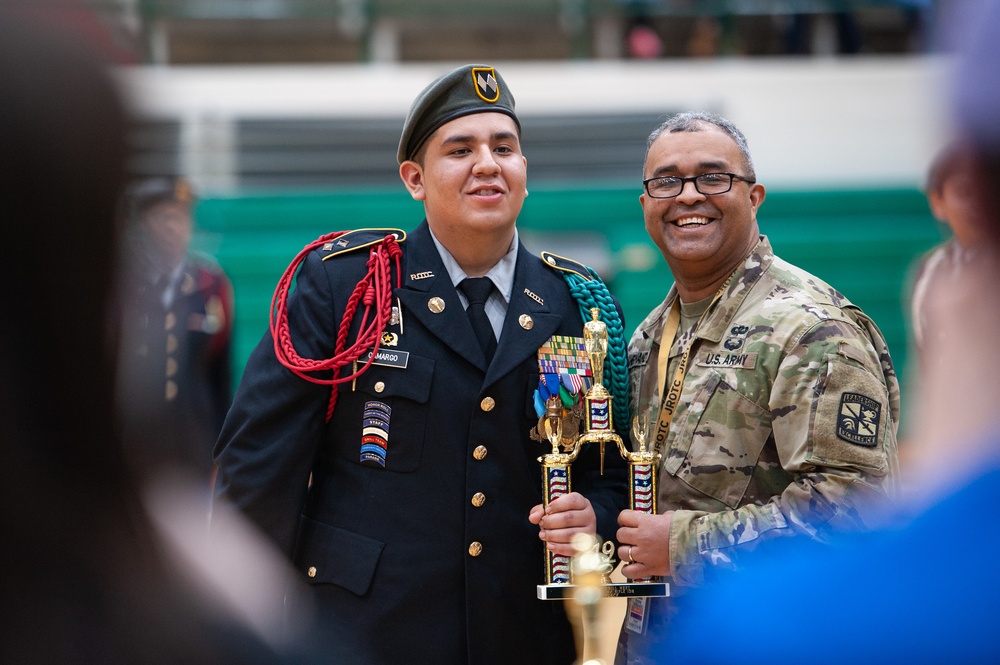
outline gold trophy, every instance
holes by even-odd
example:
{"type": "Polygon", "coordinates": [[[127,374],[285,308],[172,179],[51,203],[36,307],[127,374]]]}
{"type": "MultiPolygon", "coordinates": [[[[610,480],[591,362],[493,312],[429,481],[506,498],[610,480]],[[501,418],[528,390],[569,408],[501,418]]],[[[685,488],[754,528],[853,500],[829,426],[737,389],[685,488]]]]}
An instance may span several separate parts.
{"type": "Polygon", "coordinates": [[[581,654],[577,662],[583,665],[606,665],[606,661],[600,657],[600,643],[599,638],[601,634],[599,607],[604,595],[603,585],[607,583],[607,575],[613,567],[603,550],[609,545],[613,548],[613,543],[606,541],[603,545],[596,535],[579,533],[573,536],[572,543],[575,553],[572,562],[575,590],[572,596],[572,605],[566,609],[573,624],[581,654]]]}
{"type": "MultiPolygon", "coordinates": [[[[623,457],[629,462],[631,483],[630,492],[631,508],[655,514],[656,506],[655,483],[659,454],[646,451],[645,428],[638,437],[640,452],[630,452],[613,427],[612,396],[603,385],[603,367],[608,347],[607,326],[599,320],[599,308],[591,308],[592,320],[584,323],[584,346],[591,366],[592,384],[585,394],[586,428],[582,435],[565,439],[562,427],[562,405],[558,396],[547,399],[545,415],[539,420],[538,430],[551,444],[552,452],[539,458],[543,468],[543,494],[546,505],[560,495],[570,492],[570,465],[578,456],[583,444],[594,443],[600,446],[602,473],[606,443],[615,443],[623,457]],[[568,452],[559,452],[560,446],[568,452]]],[[[624,583],[611,583],[607,575],[614,569],[614,544],[607,540],[594,554],[602,558],[601,568],[604,572],[599,586],[605,596],[628,597],[669,596],[668,584],[650,578],[624,583]]],[[[572,597],[575,587],[569,558],[547,552],[547,583],[537,587],[537,597],[541,599],[560,599],[572,597]]]]}

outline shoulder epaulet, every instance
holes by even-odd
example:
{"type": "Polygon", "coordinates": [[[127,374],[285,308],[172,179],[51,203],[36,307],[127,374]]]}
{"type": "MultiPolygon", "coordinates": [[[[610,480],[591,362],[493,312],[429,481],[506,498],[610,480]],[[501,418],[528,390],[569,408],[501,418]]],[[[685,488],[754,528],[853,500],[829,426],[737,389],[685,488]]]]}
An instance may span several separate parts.
{"type": "Polygon", "coordinates": [[[578,275],[586,281],[592,280],[593,276],[588,268],[584,265],[574,260],[551,253],[543,250],[541,257],[545,263],[553,269],[578,275]]]}
{"type": "Polygon", "coordinates": [[[399,229],[389,228],[369,228],[349,231],[322,245],[320,251],[328,253],[322,258],[325,260],[352,251],[380,243],[388,235],[393,235],[398,243],[404,242],[407,233],[399,229]]]}

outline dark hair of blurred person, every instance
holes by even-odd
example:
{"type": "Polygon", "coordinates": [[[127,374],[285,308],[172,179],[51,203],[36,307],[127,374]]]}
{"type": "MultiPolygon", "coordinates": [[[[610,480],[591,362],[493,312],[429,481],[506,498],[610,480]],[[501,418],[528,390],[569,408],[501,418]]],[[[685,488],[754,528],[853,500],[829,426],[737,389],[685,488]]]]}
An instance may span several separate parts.
{"type": "Polygon", "coordinates": [[[84,48],[67,36],[8,14],[0,7],[0,207],[8,233],[0,254],[6,318],[0,329],[0,514],[0,663],[274,663],[277,650],[195,587],[168,556],[163,537],[145,510],[137,482],[124,461],[114,422],[113,385],[115,373],[113,288],[116,259],[116,209],[126,177],[128,117],[108,71],[84,48]]]}

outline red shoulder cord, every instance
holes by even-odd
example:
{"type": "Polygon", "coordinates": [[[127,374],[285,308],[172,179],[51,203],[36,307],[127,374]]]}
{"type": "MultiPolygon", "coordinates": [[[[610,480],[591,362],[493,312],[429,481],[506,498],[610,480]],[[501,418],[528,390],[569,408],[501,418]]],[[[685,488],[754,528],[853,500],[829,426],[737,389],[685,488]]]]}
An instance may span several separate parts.
{"type": "Polygon", "coordinates": [[[294,350],[288,323],[287,301],[292,281],[299,266],[312,250],[346,233],[339,231],[322,236],[299,252],[280,279],[271,302],[270,329],[274,342],[274,351],[280,363],[301,378],[313,383],[331,386],[331,395],[325,418],[329,422],[337,402],[338,384],[354,380],[368,369],[377,354],[382,334],[389,322],[392,304],[391,261],[396,263],[396,288],[401,285],[400,262],[402,252],[393,235],[386,235],[382,242],[371,247],[365,276],[360,280],[349,298],[336,340],[335,356],[322,360],[303,358],[294,350]],[[363,299],[364,313],[356,341],[348,348],[347,338],[359,304],[363,299]],[[351,375],[341,378],[340,373],[343,367],[354,362],[369,350],[373,352],[365,364],[351,375]],[[309,373],[332,370],[332,378],[317,378],[309,373]]]}

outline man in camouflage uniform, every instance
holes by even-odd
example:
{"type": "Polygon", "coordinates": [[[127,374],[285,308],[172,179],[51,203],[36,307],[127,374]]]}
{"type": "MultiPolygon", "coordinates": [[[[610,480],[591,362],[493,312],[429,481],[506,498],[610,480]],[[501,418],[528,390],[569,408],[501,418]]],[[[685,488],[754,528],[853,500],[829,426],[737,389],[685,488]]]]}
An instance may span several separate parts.
{"type": "Polygon", "coordinates": [[[730,121],[708,114],[683,114],[670,119],[651,134],[647,146],[642,203],[647,230],[669,264],[676,282],[663,303],[651,312],[632,337],[629,348],[634,414],[649,416],[648,440],[661,454],[657,515],[625,511],[619,517],[619,554],[626,577],[669,576],[673,598],[632,601],[621,635],[617,663],[642,664],[650,643],[668,638],[667,620],[687,588],[701,584],[708,570],[735,567],[740,556],[768,540],[801,534],[821,541],[835,531],[867,528],[897,488],[896,430],[899,413],[898,384],[884,339],[873,322],[831,286],[775,256],[766,237],[760,235],[755,215],[766,194],[757,182],[744,136],[730,121]]]}

